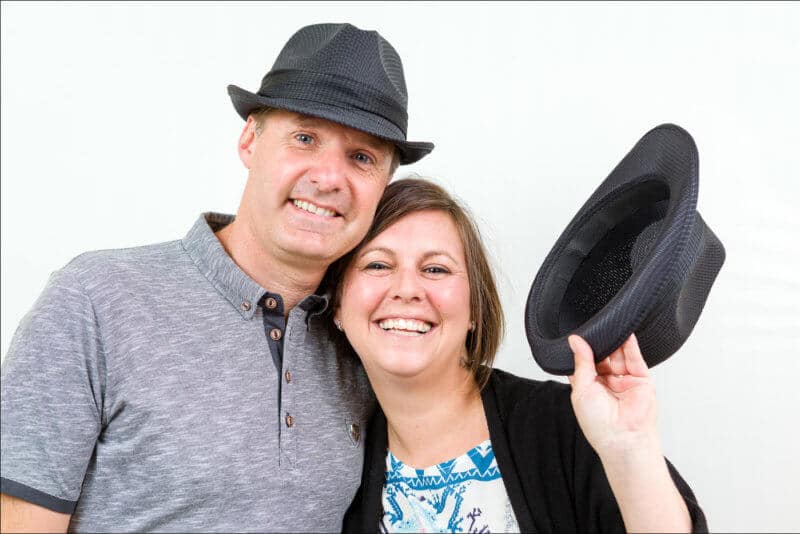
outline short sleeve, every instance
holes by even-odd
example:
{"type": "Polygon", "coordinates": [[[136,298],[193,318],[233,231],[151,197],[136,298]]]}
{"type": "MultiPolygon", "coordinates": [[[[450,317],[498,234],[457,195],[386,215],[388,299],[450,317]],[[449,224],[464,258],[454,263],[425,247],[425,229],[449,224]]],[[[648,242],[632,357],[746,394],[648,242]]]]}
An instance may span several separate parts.
{"type": "Polygon", "coordinates": [[[45,289],[18,327],[2,366],[0,416],[2,437],[1,474],[2,492],[62,513],[73,513],[79,494],[102,424],[102,402],[105,385],[105,363],[99,329],[91,302],[71,267],[74,262],[51,276],[45,289]]]}

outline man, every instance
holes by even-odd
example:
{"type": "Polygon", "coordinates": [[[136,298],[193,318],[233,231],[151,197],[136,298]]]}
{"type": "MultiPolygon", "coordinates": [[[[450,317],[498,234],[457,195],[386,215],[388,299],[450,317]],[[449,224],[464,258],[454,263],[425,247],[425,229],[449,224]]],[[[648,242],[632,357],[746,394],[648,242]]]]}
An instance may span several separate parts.
{"type": "Polygon", "coordinates": [[[321,317],[328,300],[319,287],[328,266],[355,246],[369,227],[378,201],[396,165],[416,161],[431,151],[433,144],[406,142],[407,98],[400,57],[380,35],[345,24],[320,24],[302,28],[286,44],[256,95],[230,85],[228,89],[237,112],[247,120],[237,148],[249,175],[236,217],[204,213],[183,240],[131,249],[83,253],[52,276],[42,295],[19,327],[2,367],[2,530],[169,531],[209,530],[228,531],[336,531],[360,481],[364,427],[374,401],[364,375],[354,363],[336,360],[321,317]]]}

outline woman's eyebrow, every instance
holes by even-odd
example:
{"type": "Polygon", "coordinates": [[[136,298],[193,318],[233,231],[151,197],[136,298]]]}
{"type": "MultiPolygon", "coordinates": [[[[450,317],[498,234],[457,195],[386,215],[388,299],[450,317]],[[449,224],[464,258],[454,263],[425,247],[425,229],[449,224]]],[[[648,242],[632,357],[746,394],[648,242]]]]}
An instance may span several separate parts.
{"type": "MultiPolygon", "coordinates": [[[[359,253],[357,257],[361,258],[370,253],[375,252],[382,252],[393,257],[396,256],[395,250],[385,247],[378,246],[374,247],[368,247],[359,253]]],[[[431,250],[424,253],[422,256],[423,261],[436,256],[443,256],[448,258],[455,263],[458,263],[451,254],[444,250],[431,250]]]]}
{"type": "Polygon", "coordinates": [[[367,247],[358,254],[359,259],[360,258],[372,252],[382,252],[388,255],[394,256],[395,252],[391,249],[384,247],[377,246],[375,247],[367,247]]]}
{"type": "Polygon", "coordinates": [[[423,259],[428,259],[435,256],[444,256],[448,258],[455,263],[458,263],[453,256],[446,251],[442,250],[434,250],[426,252],[423,256],[423,259]]]}

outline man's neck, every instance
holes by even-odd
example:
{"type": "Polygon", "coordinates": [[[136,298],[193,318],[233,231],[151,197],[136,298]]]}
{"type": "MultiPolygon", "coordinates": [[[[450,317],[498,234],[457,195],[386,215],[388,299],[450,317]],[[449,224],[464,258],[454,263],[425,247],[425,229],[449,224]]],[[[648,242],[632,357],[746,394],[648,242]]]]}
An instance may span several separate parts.
{"type": "Polygon", "coordinates": [[[245,273],[262,287],[273,293],[280,294],[283,301],[285,315],[307,296],[313,293],[319,285],[327,269],[322,266],[312,266],[305,268],[299,268],[297,264],[288,264],[277,259],[274,255],[269,253],[247,232],[245,228],[234,221],[215,233],[217,237],[225,250],[232,259],[245,273]]]}

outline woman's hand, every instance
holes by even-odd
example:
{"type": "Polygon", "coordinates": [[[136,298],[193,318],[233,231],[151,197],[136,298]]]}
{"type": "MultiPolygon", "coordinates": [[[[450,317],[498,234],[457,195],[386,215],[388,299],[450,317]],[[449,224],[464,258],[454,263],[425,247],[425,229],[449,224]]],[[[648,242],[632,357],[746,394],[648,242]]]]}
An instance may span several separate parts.
{"type": "Polygon", "coordinates": [[[669,473],[660,447],[657,430],[655,389],[648,376],[648,370],[633,334],[608,357],[595,365],[593,351],[586,341],[574,334],[568,340],[575,356],[575,372],[569,379],[572,386],[571,400],[579,424],[588,441],[599,455],[628,532],[690,532],[692,527],[688,510],[669,473]]]}
{"type": "Polygon", "coordinates": [[[655,389],[649,378],[647,368],[633,333],[623,345],[602,361],[595,365],[593,352],[588,343],[579,336],[573,335],[567,339],[574,353],[575,371],[569,378],[572,388],[571,401],[579,424],[588,441],[602,458],[607,455],[613,456],[633,449],[652,448],[659,449],[655,389]]]}

